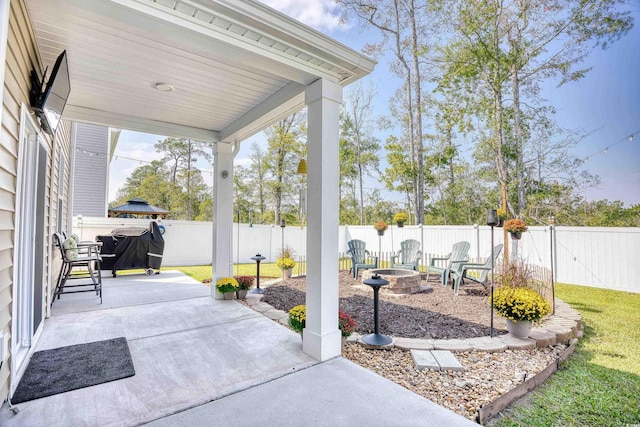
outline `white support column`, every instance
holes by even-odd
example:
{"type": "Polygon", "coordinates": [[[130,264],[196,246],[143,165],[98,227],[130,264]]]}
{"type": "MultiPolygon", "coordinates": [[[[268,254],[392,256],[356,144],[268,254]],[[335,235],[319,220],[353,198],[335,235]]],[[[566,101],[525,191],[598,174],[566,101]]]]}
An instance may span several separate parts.
{"type": "Polygon", "coordinates": [[[214,160],[213,211],[213,243],[211,295],[216,299],[223,299],[223,295],[217,292],[215,285],[216,279],[232,276],[233,266],[233,235],[233,159],[232,144],[217,142],[213,148],[214,160]]]}
{"type": "Polygon", "coordinates": [[[342,99],[342,86],[326,80],[317,80],[306,88],[305,99],[308,109],[308,139],[307,143],[308,159],[308,202],[306,304],[307,314],[303,345],[304,352],[321,361],[328,360],[341,354],[341,336],[338,326],[338,252],[339,196],[337,191],[339,176],[339,129],[338,114],[342,99]]]}

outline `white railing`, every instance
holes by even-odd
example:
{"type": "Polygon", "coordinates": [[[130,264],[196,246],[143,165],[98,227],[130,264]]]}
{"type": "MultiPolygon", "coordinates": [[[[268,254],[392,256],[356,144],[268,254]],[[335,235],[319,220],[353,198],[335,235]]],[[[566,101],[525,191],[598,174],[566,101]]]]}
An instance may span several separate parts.
{"type": "MultiPolygon", "coordinates": [[[[588,227],[555,227],[553,234],[551,227],[530,227],[517,244],[517,256],[530,264],[553,269],[556,281],[640,293],[640,262],[636,259],[640,251],[640,228],[588,227]],[[552,265],[552,239],[554,260],[552,265]]],[[[449,253],[454,242],[467,241],[471,244],[470,256],[474,259],[485,258],[491,251],[491,227],[477,226],[406,226],[402,228],[391,227],[380,238],[372,226],[340,226],[338,254],[347,252],[347,242],[352,239],[364,240],[373,256],[380,252],[385,256],[399,249],[401,240],[414,239],[422,243],[424,256],[421,265],[428,265],[430,257],[449,253]]],[[[250,258],[259,252],[266,257],[265,262],[274,262],[282,244],[291,247],[299,257],[306,257],[306,229],[299,226],[288,226],[283,229],[273,225],[262,225],[234,224],[233,235],[233,258],[236,263],[252,263],[250,258]]],[[[165,245],[163,265],[168,266],[210,264],[212,251],[212,222],[200,222],[163,220],[165,245]]],[[[73,232],[85,240],[94,239],[96,235],[108,234],[114,228],[126,226],[148,226],[149,220],[109,218],[75,217],[73,223],[73,232]]],[[[494,228],[494,244],[503,243],[503,229],[494,228]]],[[[516,250],[513,240],[508,237],[509,251],[512,258],[516,250]]]]}

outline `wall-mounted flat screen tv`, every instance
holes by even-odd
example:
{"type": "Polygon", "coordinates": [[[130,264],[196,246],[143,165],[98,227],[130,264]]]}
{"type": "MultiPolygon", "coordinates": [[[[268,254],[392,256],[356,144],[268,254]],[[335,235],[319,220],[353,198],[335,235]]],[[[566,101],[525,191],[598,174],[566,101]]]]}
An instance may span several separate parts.
{"type": "MultiPolygon", "coordinates": [[[[35,76],[35,81],[31,81],[34,87],[37,81],[37,93],[32,89],[33,94],[31,103],[32,107],[39,119],[43,130],[53,136],[55,135],[57,129],[71,89],[68,69],[66,49],[58,57],[53,68],[48,81],[43,92],[45,74],[41,83],[35,76]]],[[[32,72],[32,80],[34,80],[33,76],[36,72],[32,72]]]]}

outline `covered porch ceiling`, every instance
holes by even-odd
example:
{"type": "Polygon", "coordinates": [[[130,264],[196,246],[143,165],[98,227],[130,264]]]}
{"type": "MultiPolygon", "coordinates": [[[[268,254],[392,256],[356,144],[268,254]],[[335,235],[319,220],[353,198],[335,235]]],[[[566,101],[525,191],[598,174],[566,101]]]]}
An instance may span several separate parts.
{"type": "Polygon", "coordinates": [[[71,83],[71,93],[63,115],[65,119],[170,136],[231,143],[245,139],[304,106],[304,92],[307,85],[319,79],[326,79],[344,86],[370,73],[375,65],[373,60],[258,2],[245,0],[26,0],[44,67],[51,69],[56,58],[63,50],[67,50],[71,83]],[[174,90],[164,92],[155,87],[160,83],[170,85],[174,90]]]}

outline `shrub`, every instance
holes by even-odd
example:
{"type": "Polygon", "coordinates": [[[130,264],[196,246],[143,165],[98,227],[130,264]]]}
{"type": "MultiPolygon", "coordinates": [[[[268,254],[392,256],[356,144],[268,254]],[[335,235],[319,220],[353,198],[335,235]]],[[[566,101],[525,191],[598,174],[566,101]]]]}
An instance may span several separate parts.
{"type": "Polygon", "coordinates": [[[305,327],[306,319],[306,305],[298,305],[289,310],[289,319],[288,323],[291,328],[295,331],[301,333],[305,327]]]}
{"type": "Polygon", "coordinates": [[[254,281],[254,277],[252,276],[234,276],[237,282],[239,287],[238,289],[241,290],[250,290],[253,285],[254,281]]]}
{"type": "Polygon", "coordinates": [[[296,266],[296,262],[292,259],[287,257],[282,258],[282,257],[277,259],[276,263],[279,268],[285,270],[294,268],[296,266]]]}
{"type": "Polygon", "coordinates": [[[537,285],[532,267],[521,260],[511,260],[507,263],[497,263],[497,271],[496,282],[504,286],[515,287],[524,287],[533,288],[537,285]]]}
{"type": "Polygon", "coordinates": [[[283,248],[277,253],[276,258],[289,258],[293,259],[294,258],[296,254],[294,250],[289,246],[286,246],[283,248]]]}
{"type": "Polygon", "coordinates": [[[339,310],[339,328],[343,337],[347,337],[351,335],[357,328],[357,322],[353,318],[353,317],[348,314],[344,312],[339,310]]]}
{"type": "Polygon", "coordinates": [[[216,280],[216,289],[221,293],[225,293],[234,292],[238,290],[239,286],[238,282],[232,277],[224,277],[216,280]]]}
{"type": "MultiPolygon", "coordinates": [[[[494,291],[493,300],[493,305],[498,315],[502,316],[508,319],[517,321],[522,320],[537,321],[551,312],[551,308],[549,304],[542,296],[532,289],[520,287],[501,286],[494,291]]],[[[491,295],[488,300],[491,304],[491,295]]]]}
{"type": "Polygon", "coordinates": [[[401,212],[394,215],[393,220],[395,222],[407,222],[409,219],[409,215],[404,212],[401,212]]]}

